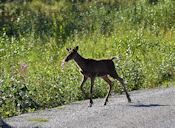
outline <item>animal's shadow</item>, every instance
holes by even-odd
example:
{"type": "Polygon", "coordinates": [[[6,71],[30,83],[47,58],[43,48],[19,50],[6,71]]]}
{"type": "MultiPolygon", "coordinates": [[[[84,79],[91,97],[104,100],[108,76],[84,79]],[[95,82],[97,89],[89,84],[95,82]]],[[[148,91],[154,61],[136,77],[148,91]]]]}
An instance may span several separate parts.
{"type": "Polygon", "coordinates": [[[152,107],[156,107],[167,106],[169,105],[156,104],[137,104],[135,105],[131,105],[129,106],[138,107],[143,107],[147,108],[152,107]]]}

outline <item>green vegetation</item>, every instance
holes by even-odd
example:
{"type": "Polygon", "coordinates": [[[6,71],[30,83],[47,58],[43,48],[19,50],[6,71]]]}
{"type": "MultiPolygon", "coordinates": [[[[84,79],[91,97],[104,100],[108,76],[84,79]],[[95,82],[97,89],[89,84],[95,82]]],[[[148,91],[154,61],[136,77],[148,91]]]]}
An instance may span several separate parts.
{"type": "MultiPolygon", "coordinates": [[[[94,1],[88,0],[49,0],[10,0],[7,2],[3,0],[0,4],[0,81],[0,113],[2,117],[8,117],[20,114],[26,112],[30,112],[41,109],[54,107],[78,100],[83,100],[84,96],[78,88],[82,78],[76,65],[73,61],[65,64],[64,69],[60,67],[62,61],[67,54],[66,47],[71,47],[79,45],[81,55],[85,57],[98,58],[110,58],[116,55],[119,59],[115,61],[116,69],[119,75],[124,78],[129,90],[135,90],[141,88],[148,88],[157,87],[163,84],[167,86],[175,81],[175,35],[175,0],[138,0],[134,1],[124,0],[98,0],[94,1]]],[[[94,98],[106,96],[108,86],[102,79],[96,79],[94,90],[94,98]]],[[[121,93],[123,90],[119,83],[115,82],[113,93],[121,93]]],[[[88,91],[90,81],[85,84],[86,91],[88,91]]]]}
{"type": "Polygon", "coordinates": [[[65,109],[65,107],[63,106],[59,106],[55,108],[59,109],[65,109]]]}
{"type": "Polygon", "coordinates": [[[29,118],[28,121],[32,121],[41,122],[48,122],[48,119],[40,118],[29,118]]]}

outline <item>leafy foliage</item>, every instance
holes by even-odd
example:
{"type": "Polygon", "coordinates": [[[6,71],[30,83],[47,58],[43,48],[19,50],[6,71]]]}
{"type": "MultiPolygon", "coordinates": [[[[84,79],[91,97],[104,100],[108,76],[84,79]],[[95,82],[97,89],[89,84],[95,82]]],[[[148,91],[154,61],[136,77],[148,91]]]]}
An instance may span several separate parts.
{"type": "MultiPolygon", "coordinates": [[[[128,1],[124,0],[112,1],[104,0],[106,1],[85,1],[81,0],[76,1],[64,0],[60,1],[52,0],[48,1],[44,0],[30,0],[26,1],[16,0],[12,0],[1,4],[0,38],[0,112],[3,117],[7,117],[17,115],[26,112],[31,112],[40,109],[55,107],[67,103],[78,100],[83,100],[84,97],[79,88],[82,77],[79,73],[79,70],[74,62],[67,63],[63,69],[60,67],[62,60],[67,54],[65,47],[80,46],[80,54],[85,57],[98,58],[109,58],[116,55],[119,59],[115,61],[117,73],[124,78],[129,90],[135,90],[141,88],[146,88],[157,87],[163,84],[169,85],[172,82],[174,82],[175,52],[175,39],[174,35],[175,29],[175,21],[174,17],[175,11],[175,2],[172,0],[168,0],[128,1]]],[[[108,85],[100,79],[96,79],[94,90],[94,98],[103,97],[107,94],[108,85]]],[[[112,93],[122,93],[123,89],[117,81],[112,93]]],[[[89,90],[90,80],[85,85],[86,92],[89,90]]]]}

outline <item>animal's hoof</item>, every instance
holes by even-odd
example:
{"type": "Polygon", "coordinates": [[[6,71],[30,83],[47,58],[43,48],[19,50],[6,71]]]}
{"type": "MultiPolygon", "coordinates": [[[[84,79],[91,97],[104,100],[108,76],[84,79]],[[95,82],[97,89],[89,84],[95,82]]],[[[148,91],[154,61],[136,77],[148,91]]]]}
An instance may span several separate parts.
{"type": "Polygon", "coordinates": [[[106,99],[104,103],[104,105],[107,105],[108,99],[106,99]]]}
{"type": "Polygon", "coordinates": [[[131,99],[129,97],[128,102],[129,103],[131,103],[131,99]]]}
{"type": "Polygon", "coordinates": [[[93,104],[93,101],[90,97],[90,104],[93,104]]]}
{"type": "Polygon", "coordinates": [[[92,103],[91,105],[90,103],[88,107],[92,107],[92,103]]]}

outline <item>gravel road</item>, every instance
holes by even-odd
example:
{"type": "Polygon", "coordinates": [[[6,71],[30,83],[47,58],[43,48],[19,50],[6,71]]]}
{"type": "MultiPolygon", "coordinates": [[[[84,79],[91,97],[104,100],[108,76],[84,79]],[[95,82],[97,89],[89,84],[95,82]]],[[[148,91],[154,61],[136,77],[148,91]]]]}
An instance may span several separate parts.
{"type": "Polygon", "coordinates": [[[132,103],[127,103],[127,99],[126,99],[125,95],[114,95],[109,98],[109,103],[103,107],[104,99],[95,99],[94,104],[92,108],[87,107],[89,102],[88,100],[75,102],[68,105],[64,105],[63,107],[44,110],[31,113],[23,114],[22,115],[6,119],[3,120],[8,124],[16,128],[175,128],[175,85],[167,88],[146,89],[130,92],[131,97],[132,99],[132,103]],[[29,121],[29,119],[33,119],[36,118],[41,118],[49,120],[45,122],[29,121]]]}

